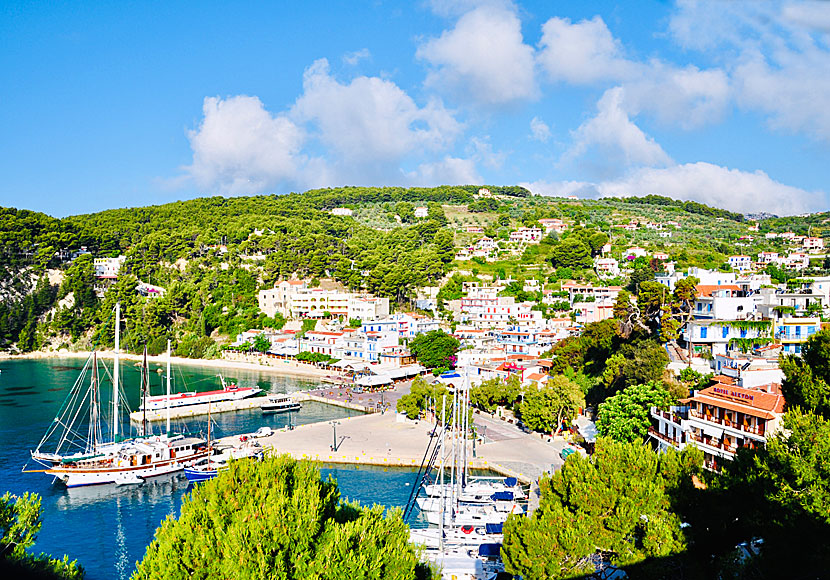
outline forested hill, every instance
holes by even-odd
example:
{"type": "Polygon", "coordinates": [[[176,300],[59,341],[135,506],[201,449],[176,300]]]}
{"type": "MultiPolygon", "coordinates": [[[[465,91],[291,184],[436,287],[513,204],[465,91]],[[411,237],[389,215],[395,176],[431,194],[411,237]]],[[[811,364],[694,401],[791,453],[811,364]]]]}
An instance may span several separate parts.
{"type": "MultiPolygon", "coordinates": [[[[147,341],[157,350],[171,336],[182,355],[199,356],[216,344],[208,337],[231,336],[244,329],[281,322],[264,319],[257,307],[256,292],[286,277],[333,278],[347,287],[390,298],[393,303],[407,304],[419,287],[436,285],[462,264],[454,263],[455,251],[482,236],[475,230],[503,240],[518,226],[537,226],[540,218],[561,218],[573,227],[563,237],[577,239],[598,231],[613,234],[614,244],[648,243],[672,251],[679,266],[697,264],[716,268],[746,231],[740,215],[692,202],[681,202],[658,196],[619,199],[573,200],[535,196],[519,186],[487,186],[469,185],[428,188],[350,187],[312,190],[301,194],[202,198],[147,207],[116,209],[59,219],[31,211],[0,208],[0,349],[15,346],[20,349],[81,345],[80,340],[111,344],[111,310],[116,298],[124,304],[126,317],[137,341],[147,341]],[[675,221],[683,224],[669,241],[644,228],[634,236],[613,228],[630,221],[675,221]],[[117,284],[110,287],[95,279],[92,258],[126,256],[117,284]],[[147,300],[134,292],[138,281],[163,287],[167,293],[162,300],[147,300]],[[352,209],[354,216],[335,216],[330,211],[338,206],[352,209]],[[427,217],[415,217],[415,207],[427,207],[427,217]]],[[[521,254],[506,253],[499,263],[475,266],[521,278],[532,270],[541,281],[556,280],[556,261],[550,258],[559,238],[553,237],[521,254]]],[[[562,276],[591,276],[590,263],[562,269],[562,276]]]]}

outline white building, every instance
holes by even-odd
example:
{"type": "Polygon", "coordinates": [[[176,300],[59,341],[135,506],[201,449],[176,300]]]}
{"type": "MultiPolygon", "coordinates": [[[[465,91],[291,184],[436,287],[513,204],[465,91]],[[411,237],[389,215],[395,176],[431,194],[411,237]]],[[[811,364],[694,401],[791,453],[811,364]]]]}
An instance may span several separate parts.
{"type": "Polygon", "coordinates": [[[545,236],[553,232],[560,234],[567,230],[567,226],[561,219],[551,218],[546,218],[538,220],[538,222],[544,230],[545,236]]]}
{"type": "Polygon", "coordinates": [[[765,252],[767,251],[758,253],[758,262],[761,264],[779,263],[780,260],[778,252],[765,252]]]}
{"type": "Polygon", "coordinates": [[[755,296],[748,294],[737,284],[710,285],[696,285],[697,295],[693,309],[694,318],[700,320],[741,320],[754,317],[755,305],[758,300],[755,296]]]}
{"type": "Polygon", "coordinates": [[[594,261],[594,266],[599,277],[614,277],[619,276],[620,272],[619,264],[616,259],[608,257],[609,258],[596,258],[594,261]]]}
{"type": "Polygon", "coordinates": [[[259,291],[258,298],[260,310],[268,316],[273,316],[278,313],[287,318],[321,318],[326,316],[352,318],[358,318],[362,320],[372,320],[389,315],[389,298],[380,298],[365,294],[357,294],[335,290],[324,290],[320,288],[308,288],[306,281],[289,280],[278,283],[274,289],[259,291]]]}
{"type": "Polygon", "coordinates": [[[96,278],[107,279],[117,279],[121,267],[126,259],[126,256],[121,255],[116,258],[94,258],[93,262],[95,275],[96,278]]]}
{"type": "Polygon", "coordinates": [[[757,324],[744,325],[744,320],[691,320],[682,332],[682,337],[687,344],[691,343],[691,350],[696,353],[709,352],[713,355],[726,355],[730,349],[730,344],[734,345],[739,341],[755,339],[771,339],[773,326],[771,321],[761,322],[757,324]]]}
{"type": "Polygon", "coordinates": [[[802,243],[802,248],[807,251],[816,250],[823,250],[825,246],[823,238],[811,237],[806,237],[802,243]]]}
{"type": "Polygon", "coordinates": [[[810,258],[808,254],[801,252],[793,252],[784,259],[784,263],[788,269],[802,270],[809,267],[810,258]]]}
{"type": "Polygon", "coordinates": [[[631,257],[636,258],[640,257],[644,257],[649,253],[645,249],[637,246],[633,246],[624,251],[624,257],[631,257]]]}
{"type": "Polygon", "coordinates": [[[353,216],[353,210],[349,208],[343,207],[332,208],[331,213],[332,215],[341,216],[353,216]]]}
{"type": "Polygon", "coordinates": [[[540,243],[542,236],[542,230],[539,228],[530,228],[522,227],[510,233],[510,242],[533,243],[540,243]]]}
{"type": "Polygon", "coordinates": [[[728,262],[731,267],[736,270],[742,271],[747,270],[752,268],[752,261],[750,257],[745,255],[734,255],[728,257],[728,262]]]}
{"type": "Polygon", "coordinates": [[[422,207],[416,207],[414,210],[414,216],[417,218],[427,218],[428,216],[428,208],[426,207],[420,206],[422,207]]]}
{"type": "Polygon", "coordinates": [[[649,434],[660,449],[674,448],[679,450],[688,445],[694,445],[704,452],[704,466],[715,471],[719,470],[724,461],[731,461],[739,448],[755,448],[764,446],[768,438],[781,428],[785,402],[776,383],[750,388],[743,387],[730,383],[719,383],[694,393],[692,397],[680,401],[681,405],[665,410],[652,408],[650,415],[657,424],[649,429],[649,434]]]}

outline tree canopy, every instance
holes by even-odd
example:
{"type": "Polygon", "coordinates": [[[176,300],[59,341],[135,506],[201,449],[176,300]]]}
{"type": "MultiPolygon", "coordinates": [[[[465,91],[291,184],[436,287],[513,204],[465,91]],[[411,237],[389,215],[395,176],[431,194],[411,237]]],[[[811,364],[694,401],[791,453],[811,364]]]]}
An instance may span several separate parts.
{"type": "Polygon", "coordinates": [[[457,339],[441,330],[433,330],[426,333],[415,336],[409,343],[410,350],[420,363],[428,368],[447,369],[455,367],[455,356],[461,346],[457,339]]]}
{"type": "Polygon", "coordinates": [[[561,470],[540,480],[540,507],[529,517],[510,516],[505,524],[502,554],[507,571],[525,578],[544,579],[568,578],[593,572],[598,559],[620,566],[635,564],[649,558],[665,557],[682,552],[686,547],[687,541],[680,525],[681,520],[672,510],[672,497],[677,489],[691,484],[691,477],[700,470],[703,454],[691,447],[681,454],[673,451],[659,455],[639,444],[621,443],[600,437],[592,458],[583,458],[577,454],[568,458],[561,470]]]}
{"type": "Polygon", "coordinates": [[[652,406],[664,408],[671,403],[672,397],[663,385],[655,380],[647,383],[627,387],[615,395],[608,398],[599,406],[596,424],[598,433],[618,441],[634,442],[643,440],[646,436],[650,424],[649,411],[652,406]]]}
{"type": "Polygon", "coordinates": [[[81,580],[84,576],[84,570],[74,561],[70,562],[66,556],[61,559],[57,559],[45,554],[34,556],[28,552],[35,542],[42,525],[41,516],[41,500],[38,495],[26,493],[22,496],[16,496],[6,493],[0,499],[0,575],[6,578],[35,578],[45,580],[81,580]]]}
{"type": "Polygon", "coordinates": [[[335,481],[322,481],[318,471],[310,462],[292,460],[289,456],[277,456],[260,461],[236,461],[216,478],[196,487],[184,501],[178,518],[170,516],[163,522],[132,577],[136,580],[156,578],[178,579],[225,578],[411,579],[431,577],[429,569],[419,561],[416,551],[408,542],[408,529],[397,510],[385,516],[381,505],[370,508],[342,502],[335,481]]]}

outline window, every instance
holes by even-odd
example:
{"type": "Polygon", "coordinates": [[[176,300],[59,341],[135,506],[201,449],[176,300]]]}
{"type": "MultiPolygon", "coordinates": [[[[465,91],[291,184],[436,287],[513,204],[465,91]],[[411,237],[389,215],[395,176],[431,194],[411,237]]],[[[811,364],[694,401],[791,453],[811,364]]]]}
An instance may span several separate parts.
{"type": "Polygon", "coordinates": [[[795,345],[794,350],[796,354],[800,354],[801,352],[801,346],[799,345],[795,345]]]}
{"type": "Polygon", "coordinates": [[[700,337],[701,339],[705,339],[707,338],[708,328],[706,327],[701,327],[700,330],[700,337]]]}
{"type": "Polygon", "coordinates": [[[729,327],[727,326],[723,326],[722,329],[722,338],[727,338],[729,333],[729,327]]]}
{"type": "Polygon", "coordinates": [[[741,329],[740,332],[740,337],[742,338],[746,338],[747,336],[747,330],[745,329],[741,329]]]}

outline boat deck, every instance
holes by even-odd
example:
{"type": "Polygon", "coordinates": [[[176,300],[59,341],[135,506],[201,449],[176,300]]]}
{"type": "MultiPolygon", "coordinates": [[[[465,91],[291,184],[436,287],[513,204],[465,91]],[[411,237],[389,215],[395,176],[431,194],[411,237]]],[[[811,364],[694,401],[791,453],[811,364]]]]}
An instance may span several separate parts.
{"type": "MultiPolygon", "coordinates": [[[[268,403],[268,396],[258,396],[239,400],[225,401],[184,406],[170,409],[170,418],[175,419],[212,414],[248,409],[259,408],[268,403]]],[[[315,401],[338,406],[368,413],[376,412],[377,408],[319,396],[304,392],[297,392],[290,394],[296,402],[315,401]]],[[[156,422],[165,421],[167,416],[166,408],[159,410],[147,410],[146,419],[150,422],[156,422]]],[[[130,421],[137,423],[141,423],[144,417],[144,411],[130,412],[130,421]]]]}

